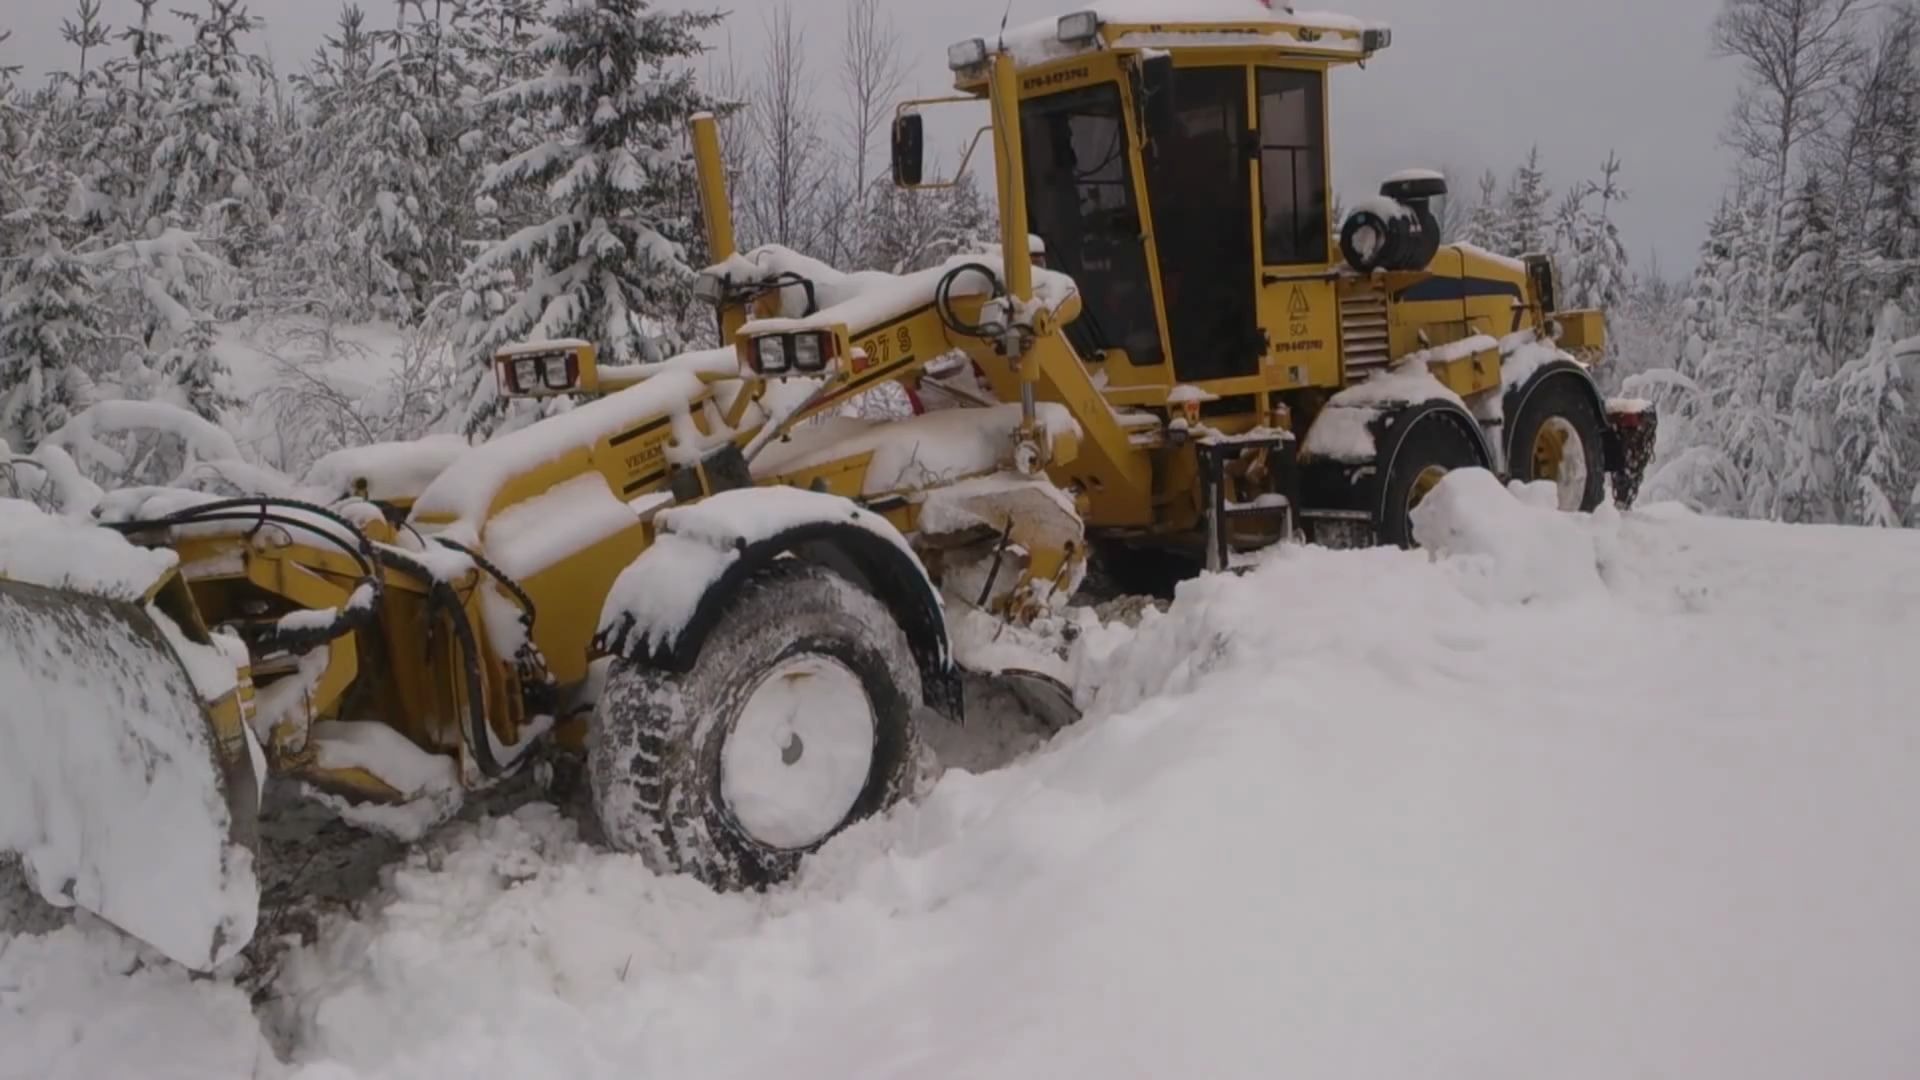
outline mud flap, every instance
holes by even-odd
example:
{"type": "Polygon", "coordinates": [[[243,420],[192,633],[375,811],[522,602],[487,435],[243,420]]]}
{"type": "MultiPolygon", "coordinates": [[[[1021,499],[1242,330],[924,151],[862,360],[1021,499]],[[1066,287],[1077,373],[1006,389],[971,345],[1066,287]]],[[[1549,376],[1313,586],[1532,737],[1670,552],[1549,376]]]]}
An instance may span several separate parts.
{"type": "Polygon", "coordinates": [[[1649,403],[1635,401],[1614,401],[1608,403],[1604,451],[1604,463],[1612,482],[1616,505],[1621,509],[1630,509],[1636,500],[1648,466],[1653,456],[1658,428],[1658,414],[1649,403]]]}
{"type": "Polygon", "coordinates": [[[260,902],[254,870],[259,787],[236,686],[209,707],[206,689],[222,677],[218,648],[189,641],[150,604],[0,579],[0,840],[0,849],[17,850],[36,889],[52,904],[86,910],[189,968],[206,971],[229,959],[252,940],[260,902]]]}

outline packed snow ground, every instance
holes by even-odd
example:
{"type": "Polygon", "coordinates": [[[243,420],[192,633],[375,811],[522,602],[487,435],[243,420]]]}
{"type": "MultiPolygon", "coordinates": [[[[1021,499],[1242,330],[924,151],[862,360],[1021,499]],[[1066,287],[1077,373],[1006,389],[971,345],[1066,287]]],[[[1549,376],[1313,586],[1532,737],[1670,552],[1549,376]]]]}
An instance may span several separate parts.
{"type": "Polygon", "coordinates": [[[1553,514],[1475,474],[1456,474],[1421,512],[1426,552],[1285,550],[1244,576],[1200,579],[1137,628],[1088,627],[1076,667],[1089,718],[1023,763],[990,775],[949,773],[925,801],[837,838],[787,890],[724,898],[583,844],[572,821],[547,805],[445,830],[409,854],[358,912],[291,953],[257,1009],[228,981],[194,981],[91,924],[0,932],[0,1076],[587,1077],[1596,1077],[1887,1077],[1920,1071],[1920,846],[1920,722],[1920,539],[1906,533],[1723,522],[1666,509],[1588,519],[1553,514]]]}

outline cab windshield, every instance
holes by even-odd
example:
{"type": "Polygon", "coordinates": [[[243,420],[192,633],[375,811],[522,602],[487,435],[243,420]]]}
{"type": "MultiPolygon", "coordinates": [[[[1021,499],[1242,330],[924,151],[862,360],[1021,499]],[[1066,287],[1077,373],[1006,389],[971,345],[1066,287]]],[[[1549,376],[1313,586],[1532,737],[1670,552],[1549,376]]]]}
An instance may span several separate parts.
{"type": "Polygon", "coordinates": [[[1149,365],[1161,363],[1163,354],[1142,240],[1142,229],[1118,87],[1111,83],[1028,100],[1020,110],[1030,230],[1045,242],[1047,264],[1074,277],[1083,297],[1083,314],[1066,331],[1081,355],[1093,358],[1103,349],[1122,348],[1134,364],[1149,365]]]}

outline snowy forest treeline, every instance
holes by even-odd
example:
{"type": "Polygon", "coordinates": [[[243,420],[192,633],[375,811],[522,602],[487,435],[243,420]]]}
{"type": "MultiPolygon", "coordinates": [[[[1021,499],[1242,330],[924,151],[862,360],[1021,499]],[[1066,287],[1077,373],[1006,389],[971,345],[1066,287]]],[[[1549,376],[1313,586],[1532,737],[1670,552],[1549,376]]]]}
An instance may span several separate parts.
{"type": "Polygon", "coordinates": [[[744,240],[785,243],[843,264],[914,270],[990,236],[989,210],[973,182],[928,195],[900,194],[878,176],[886,118],[906,78],[881,0],[847,0],[836,41],[781,15],[764,58],[720,67],[702,43],[720,15],[651,10],[638,0],[545,5],[539,0],[402,0],[376,15],[351,4],[299,73],[275,72],[258,53],[260,24],[238,0],[205,0],[170,37],[158,0],[124,0],[126,25],[110,25],[100,0],[80,0],[63,27],[71,62],[42,86],[20,86],[19,67],[0,68],[0,439],[29,451],[90,402],[117,398],[168,401],[217,424],[241,410],[274,412],[275,442],[251,447],[266,463],[293,470],[341,444],[448,430],[484,437],[502,420],[488,362],[498,344],[533,337],[588,337],[612,365],[655,362],[712,334],[712,317],[690,294],[692,270],[705,263],[685,121],[702,108],[721,113],[744,240]],[[383,385],[344,392],[308,366],[290,362],[262,401],[235,401],[221,339],[236,327],[298,329],[298,351],[318,361],[347,344],[340,331],[375,320],[403,329],[406,344],[383,385]]]}
{"type": "MultiPolygon", "coordinates": [[[[486,363],[498,344],[534,336],[591,338],[610,363],[647,363],[711,339],[711,316],[690,294],[691,272],[705,263],[684,120],[700,108],[720,112],[742,241],[780,243],[840,266],[912,270],[993,238],[992,202],[970,179],[945,192],[899,193],[884,174],[886,127],[895,99],[920,88],[882,0],[848,0],[828,17],[777,9],[751,57],[726,47],[722,15],[654,10],[640,0],[410,0],[342,10],[334,30],[296,73],[276,71],[260,56],[260,25],[238,0],[208,0],[171,18],[152,0],[75,0],[64,70],[30,86],[16,68],[0,70],[0,441],[29,452],[90,402],[160,400],[249,432],[247,455],[289,471],[340,445],[445,431],[483,438],[506,421],[486,363]],[[393,330],[379,379],[341,385],[325,363],[369,323],[393,330]],[[235,336],[271,341],[272,377],[241,399],[230,363],[235,336]]],[[[1613,344],[1604,375],[1614,392],[1655,399],[1663,410],[1660,449],[1645,497],[1679,499],[1705,511],[1802,521],[1920,526],[1920,340],[1920,176],[1920,18],[1914,5],[1844,0],[1726,0],[1711,45],[1746,76],[1727,134],[1739,161],[1688,282],[1633,266],[1612,219],[1631,172],[1610,156],[1590,178],[1554,191],[1536,154],[1505,175],[1457,177],[1446,224],[1450,237],[1508,253],[1553,251],[1572,300],[1607,308],[1613,344]]],[[[133,438],[85,465],[104,483],[144,482],[169,457],[133,438]]]]}

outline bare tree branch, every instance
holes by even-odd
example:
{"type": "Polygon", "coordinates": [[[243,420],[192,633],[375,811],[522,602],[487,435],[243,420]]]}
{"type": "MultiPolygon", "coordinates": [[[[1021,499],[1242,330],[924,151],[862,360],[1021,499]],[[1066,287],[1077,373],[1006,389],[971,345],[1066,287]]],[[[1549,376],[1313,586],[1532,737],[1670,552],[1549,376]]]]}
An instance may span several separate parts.
{"type": "Polygon", "coordinates": [[[906,76],[901,39],[892,19],[883,13],[879,0],[847,0],[841,77],[848,112],[843,122],[853,162],[853,190],[863,199],[879,134],[885,126],[893,103],[905,85],[906,76]]]}

